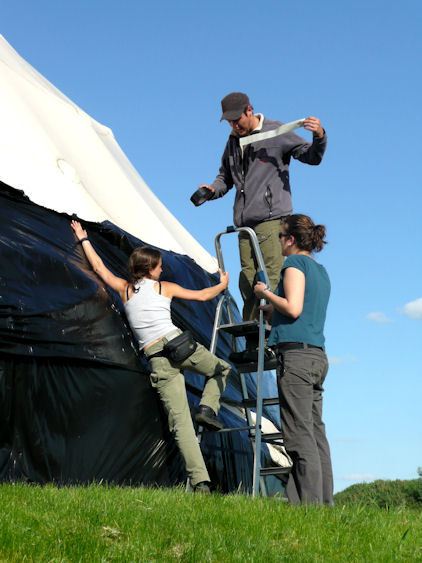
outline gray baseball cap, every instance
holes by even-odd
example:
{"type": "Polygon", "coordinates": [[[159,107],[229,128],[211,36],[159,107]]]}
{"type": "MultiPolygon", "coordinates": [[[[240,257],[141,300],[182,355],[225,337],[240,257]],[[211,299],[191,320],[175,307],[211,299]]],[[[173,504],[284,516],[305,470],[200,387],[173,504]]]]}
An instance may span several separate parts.
{"type": "Polygon", "coordinates": [[[223,113],[220,121],[225,120],[235,120],[239,119],[241,115],[250,104],[249,98],[246,94],[239,92],[233,92],[224,97],[221,101],[221,104],[223,113]]]}

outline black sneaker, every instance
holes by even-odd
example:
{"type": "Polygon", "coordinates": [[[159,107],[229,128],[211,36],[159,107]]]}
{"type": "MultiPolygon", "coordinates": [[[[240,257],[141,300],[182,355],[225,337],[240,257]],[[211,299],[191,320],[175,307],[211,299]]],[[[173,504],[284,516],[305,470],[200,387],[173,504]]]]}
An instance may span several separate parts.
{"type": "Polygon", "coordinates": [[[200,405],[195,416],[195,421],[209,430],[221,430],[224,426],[218,419],[214,411],[209,406],[205,405],[200,405]]]}
{"type": "Polygon", "coordinates": [[[229,357],[229,360],[233,362],[234,363],[244,363],[248,360],[245,360],[245,352],[246,354],[247,350],[242,350],[244,351],[236,352],[232,352],[229,357]]]}
{"type": "Polygon", "coordinates": [[[206,481],[204,481],[196,484],[193,488],[194,493],[206,494],[210,494],[211,493],[210,486],[210,482],[206,481]]]}
{"type": "MultiPolygon", "coordinates": [[[[251,350],[246,349],[241,352],[234,352],[230,354],[229,359],[235,363],[243,364],[244,363],[256,363],[258,360],[258,350],[251,350]]],[[[265,348],[264,353],[264,362],[267,362],[271,360],[275,360],[276,358],[275,352],[269,348],[265,348]]]]}

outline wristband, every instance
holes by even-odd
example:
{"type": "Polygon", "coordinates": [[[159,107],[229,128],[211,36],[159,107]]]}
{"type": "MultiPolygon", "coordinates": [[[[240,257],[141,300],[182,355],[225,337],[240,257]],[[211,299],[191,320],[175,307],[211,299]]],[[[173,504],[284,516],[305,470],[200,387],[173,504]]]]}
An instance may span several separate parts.
{"type": "Polygon", "coordinates": [[[78,244],[81,244],[85,241],[89,241],[89,238],[87,237],[85,237],[81,239],[78,241],[78,244]]]}
{"type": "Polygon", "coordinates": [[[270,290],[270,287],[266,286],[268,287],[266,287],[261,291],[264,293],[266,292],[264,291],[270,290]]]}

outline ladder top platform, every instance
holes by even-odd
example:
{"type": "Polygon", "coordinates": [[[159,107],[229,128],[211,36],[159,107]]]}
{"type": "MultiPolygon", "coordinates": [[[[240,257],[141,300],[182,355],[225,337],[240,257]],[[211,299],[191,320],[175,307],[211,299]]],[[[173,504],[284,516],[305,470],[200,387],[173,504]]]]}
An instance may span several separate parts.
{"type": "MultiPolygon", "coordinates": [[[[254,334],[259,334],[259,325],[258,321],[252,321],[247,321],[239,323],[229,324],[223,324],[218,327],[218,329],[238,337],[238,336],[242,336],[254,334]]],[[[270,332],[271,328],[269,325],[265,325],[266,335],[270,332]]]]}

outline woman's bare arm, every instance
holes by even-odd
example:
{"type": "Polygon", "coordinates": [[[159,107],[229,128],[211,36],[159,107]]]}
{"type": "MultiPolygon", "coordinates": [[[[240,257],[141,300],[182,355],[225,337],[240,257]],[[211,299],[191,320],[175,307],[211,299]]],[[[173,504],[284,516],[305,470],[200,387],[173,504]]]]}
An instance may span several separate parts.
{"type": "Polygon", "coordinates": [[[162,294],[171,299],[174,297],[194,301],[207,301],[212,299],[227,288],[229,281],[229,276],[227,272],[222,272],[219,269],[220,279],[220,283],[214,286],[198,290],[192,290],[184,288],[177,284],[169,282],[162,282],[162,294]]]}
{"type": "Polygon", "coordinates": [[[71,227],[79,241],[84,239],[81,245],[91,266],[97,275],[112,289],[118,292],[124,303],[126,302],[126,288],[130,285],[128,281],[114,275],[104,264],[102,260],[93,247],[88,238],[87,232],[82,227],[78,221],[72,220],[71,223],[71,227]]]}
{"type": "Polygon", "coordinates": [[[293,267],[289,267],[284,270],[283,279],[283,285],[285,298],[278,296],[271,292],[265,283],[259,282],[254,286],[254,292],[257,297],[266,299],[277,310],[284,315],[289,316],[295,319],[299,317],[303,310],[305,287],[305,275],[299,270],[293,267]]]}

